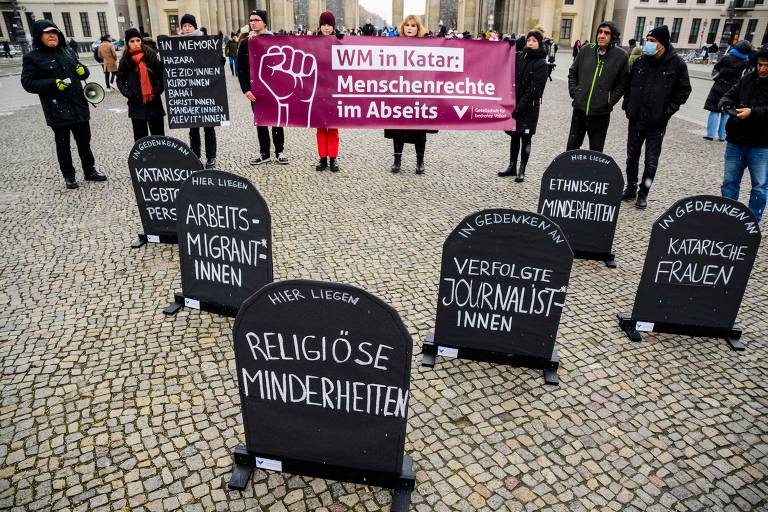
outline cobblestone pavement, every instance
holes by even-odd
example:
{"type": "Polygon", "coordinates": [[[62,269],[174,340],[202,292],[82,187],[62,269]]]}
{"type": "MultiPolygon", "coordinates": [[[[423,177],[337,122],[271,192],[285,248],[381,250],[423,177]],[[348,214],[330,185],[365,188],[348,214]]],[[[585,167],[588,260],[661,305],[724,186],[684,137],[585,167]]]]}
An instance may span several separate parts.
{"type": "MultiPolygon", "coordinates": [[[[273,215],[275,277],[331,280],[358,285],[391,303],[401,314],[415,342],[406,451],[413,455],[417,478],[412,508],[419,511],[476,510],[649,510],[767,510],[768,366],[767,243],[763,243],[738,319],[745,332],[746,352],[732,352],[723,340],[647,334],[641,343],[630,342],[617,327],[615,313],[631,309],[653,220],[678,198],[697,193],[719,194],[724,144],[702,142],[698,127],[674,118],[670,126],[657,179],[645,212],[623,205],[615,245],[619,267],[613,271],[596,262],[575,261],[557,342],[562,362],[559,388],[545,386],[538,372],[477,362],[441,360],[434,370],[418,367],[421,339],[433,327],[442,242],[465,214],[491,206],[535,210],[541,171],[565,147],[570,111],[564,82],[549,82],[529,170],[530,179],[519,185],[495,175],[506,163],[508,138],[502,133],[442,132],[429,138],[426,175],[414,176],[415,155],[406,152],[402,174],[387,172],[392,148],[379,131],[341,131],[342,173],[315,173],[315,131],[292,129],[286,133],[291,165],[248,166],[257,144],[245,103],[228,77],[234,123],[218,130],[220,167],[250,178],[266,199],[273,215]]],[[[3,238],[0,285],[0,510],[291,510],[372,511],[389,508],[389,490],[258,471],[244,493],[227,491],[233,446],[244,441],[231,336],[232,319],[190,309],[168,319],[160,312],[180,287],[176,246],[127,247],[140,227],[126,162],[132,140],[122,98],[112,93],[93,113],[94,144],[100,169],[111,177],[106,184],[85,182],[78,191],[66,191],[56,166],[53,139],[37,105],[4,116],[0,128],[3,146],[0,206],[3,238]]],[[[607,148],[623,169],[626,121],[615,113],[607,148]]]]}

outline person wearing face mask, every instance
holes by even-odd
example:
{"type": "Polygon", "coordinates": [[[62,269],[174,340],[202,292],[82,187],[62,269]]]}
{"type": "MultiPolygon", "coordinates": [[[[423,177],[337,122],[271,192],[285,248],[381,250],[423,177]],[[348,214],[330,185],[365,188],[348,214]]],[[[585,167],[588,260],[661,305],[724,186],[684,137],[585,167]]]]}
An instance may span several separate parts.
{"type": "Polygon", "coordinates": [[[39,96],[46,122],[54,133],[58,162],[67,189],[75,189],[79,187],[77,181],[70,148],[70,133],[75,140],[86,181],[104,181],[108,178],[95,170],[95,161],[90,145],[91,138],[89,105],[85,98],[81,82],[89,77],[89,70],[77,60],[77,56],[67,46],[63,34],[53,22],[44,19],[35,21],[32,27],[32,42],[33,50],[24,56],[21,77],[22,87],[28,92],[39,96]]]}
{"type": "Polygon", "coordinates": [[[515,182],[524,182],[526,169],[531,150],[531,142],[537,126],[541,101],[548,77],[548,67],[546,61],[546,51],[543,47],[543,35],[534,29],[528,33],[525,39],[521,38],[516,42],[517,48],[515,71],[515,81],[516,101],[513,116],[516,121],[516,131],[505,131],[511,138],[510,144],[509,165],[505,170],[497,173],[500,177],[516,176],[515,182]],[[517,165],[518,151],[520,155],[520,167],[518,171],[517,165]]]}
{"type": "Polygon", "coordinates": [[[586,134],[589,134],[589,150],[602,152],[603,150],[613,108],[623,96],[626,76],[628,72],[628,57],[625,51],[618,46],[620,36],[618,25],[612,21],[605,21],[598,26],[596,42],[582,48],[569,70],[568,80],[569,94],[573,101],[573,110],[566,150],[575,150],[582,146],[586,134]]]}
{"type": "Polygon", "coordinates": [[[728,90],[737,83],[748,66],[749,62],[749,54],[753,45],[747,40],[741,40],[726,55],[715,64],[712,72],[715,77],[714,82],[706,99],[704,108],[709,112],[707,124],[707,132],[703,139],[713,141],[716,134],[721,142],[726,140],[726,123],[729,116],[720,112],[719,101],[728,90]]]}
{"type": "MultiPolygon", "coordinates": [[[[268,23],[267,10],[256,10],[249,14],[249,37],[240,41],[237,57],[237,75],[241,90],[248,101],[252,103],[256,101],[256,97],[252,93],[248,42],[249,38],[274,35],[271,31],[267,29],[268,23]]],[[[271,161],[270,150],[270,127],[258,125],[257,130],[260,155],[250,160],[250,165],[260,165],[271,161]]],[[[274,145],[276,160],[278,164],[287,165],[289,161],[284,151],[284,131],[282,127],[272,127],[272,141],[274,145]]]]}
{"type": "MultiPolygon", "coordinates": [[[[204,133],[206,159],[205,164],[205,169],[212,169],[216,167],[217,145],[215,127],[211,126],[207,127],[203,127],[204,133]]],[[[184,14],[181,18],[180,22],[181,28],[181,35],[186,37],[203,36],[204,34],[198,27],[195,17],[191,14],[184,14]]],[[[195,127],[189,129],[190,147],[194,154],[199,158],[201,157],[200,127],[195,127]]]]}
{"type": "Polygon", "coordinates": [[[670,34],[667,26],[660,26],[653,29],[648,33],[643,48],[643,54],[632,66],[628,76],[624,94],[623,108],[629,121],[628,128],[626,175],[627,183],[622,199],[626,201],[634,199],[636,207],[642,209],[647,207],[647,198],[656,173],[666,128],[669,120],[687,100],[692,91],[686,63],[679,57],[670,43],[670,34]],[[639,158],[644,143],[645,147],[644,171],[638,189],[639,158]]]}
{"type": "Polygon", "coordinates": [[[153,135],[164,135],[164,119],[165,113],[161,99],[161,95],[164,89],[163,79],[163,66],[155,51],[143,43],[140,33],[137,29],[131,28],[126,31],[125,36],[127,47],[120,60],[117,73],[117,86],[122,95],[128,99],[128,115],[132,123],[135,142],[151,133],[153,135]]]}
{"type": "Polygon", "coordinates": [[[768,191],[768,47],[763,47],[756,54],[756,69],[748,72],[723,96],[719,103],[720,110],[731,113],[726,126],[727,142],[724,159],[724,175],[721,190],[722,196],[738,200],[741,182],[745,168],[749,169],[752,187],[748,206],[760,222],[764,213],[768,191]]]}
{"type": "MultiPolygon", "coordinates": [[[[416,154],[417,162],[415,170],[416,174],[423,174],[425,170],[424,158],[427,136],[428,133],[437,133],[437,130],[418,130],[396,129],[385,129],[384,134],[385,138],[393,139],[394,157],[393,163],[390,169],[392,173],[398,173],[401,169],[402,152],[406,143],[414,145],[416,154]]],[[[403,20],[398,27],[396,35],[402,37],[424,37],[426,30],[418,17],[413,15],[408,15],[403,20]]]]}
{"type": "MultiPolygon", "coordinates": [[[[340,168],[337,160],[339,148],[339,132],[337,128],[317,128],[317,132],[316,136],[319,161],[315,168],[316,171],[324,171],[330,167],[331,172],[338,172],[340,168]]],[[[335,17],[331,11],[326,11],[320,14],[318,34],[322,36],[336,36],[336,26],[335,17]]],[[[344,34],[340,34],[336,37],[342,38],[344,34]]]]}

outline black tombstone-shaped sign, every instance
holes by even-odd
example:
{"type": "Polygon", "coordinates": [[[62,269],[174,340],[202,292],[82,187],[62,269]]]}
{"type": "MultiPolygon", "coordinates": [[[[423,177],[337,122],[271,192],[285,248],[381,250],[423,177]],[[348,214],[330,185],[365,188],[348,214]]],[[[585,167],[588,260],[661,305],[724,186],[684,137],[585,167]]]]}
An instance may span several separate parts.
{"type": "Polygon", "coordinates": [[[542,177],[538,209],[539,213],[557,223],[565,234],[576,258],[603,260],[610,267],[616,267],[612,247],[624,185],[624,179],[618,166],[611,157],[600,152],[584,150],[573,150],[560,154],[547,168],[542,177]]]}
{"type": "Polygon", "coordinates": [[[159,36],[157,41],[160,57],[163,63],[163,71],[168,122],[171,129],[197,127],[224,126],[230,123],[225,75],[222,60],[222,36],[191,36],[175,37],[159,36]]]}
{"type": "Polygon", "coordinates": [[[433,367],[436,355],[482,360],[543,369],[546,383],[557,384],[557,369],[559,361],[554,347],[574,255],[562,230],[549,219],[536,213],[506,209],[490,209],[469,215],[453,231],[443,245],[435,331],[424,343],[422,364],[433,367]]]}
{"type": "Polygon", "coordinates": [[[632,340],[640,341],[640,332],[657,332],[726,338],[734,350],[744,350],[744,345],[740,340],[741,330],[734,325],[761,240],[759,225],[753,213],[743,204],[733,200],[716,196],[700,195],[679,200],[654,223],[641,278],[631,315],[619,314],[620,326],[632,340]]]}
{"type": "Polygon", "coordinates": [[[129,169],[144,232],[130,246],[136,249],[148,242],[163,243],[177,243],[177,215],[175,202],[180,186],[191,174],[202,170],[202,164],[186,144],[174,138],[163,136],[147,136],[136,142],[130,152],[128,160],[129,169]]]}
{"type": "Polygon", "coordinates": [[[411,459],[403,453],[406,430],[412,348],[412,339],[396,311],[378,298],[358,288],[340,284],[301,280],[290,280],[269,284],[251,296],[241,307],[234,326],[235,353],[246,444],[235,451],[236,467],[230,487],[243,489],[253,467],[396,488],[413,488],[411,459]]]}
{"type": "Polygon", "coordinates": [[[262,286],[273,281],[271,245],[271,217],[265,201],[249,181],[234,174],[212,170],[195,173],[181,187],[176,204],[182,291],[164,311],[168,314],[175,314],[181,305],[234,316],[242,303],[262,286]]]}

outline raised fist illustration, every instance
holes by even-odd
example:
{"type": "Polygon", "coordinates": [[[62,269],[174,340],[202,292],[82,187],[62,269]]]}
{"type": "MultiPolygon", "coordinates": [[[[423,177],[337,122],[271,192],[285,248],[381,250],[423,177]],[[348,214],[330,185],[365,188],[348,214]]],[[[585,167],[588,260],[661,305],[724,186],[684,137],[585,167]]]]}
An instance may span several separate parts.
{"type": "Polygon", "coordinates": [[[278,104],[278,119],[277,126],[288,126],[289,119],[294,124],[309,127],[312,102],[314,98],[317,79],[317,64],[314,56],[288,46],[271,46],[261,58],[259,69],[259,78],[276,100],[278,104]]]}

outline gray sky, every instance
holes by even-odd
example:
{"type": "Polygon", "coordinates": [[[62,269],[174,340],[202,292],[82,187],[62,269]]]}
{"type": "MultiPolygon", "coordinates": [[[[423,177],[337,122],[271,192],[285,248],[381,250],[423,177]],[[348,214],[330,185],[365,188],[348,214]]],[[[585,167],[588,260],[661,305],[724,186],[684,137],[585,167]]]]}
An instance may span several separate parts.
{"type": "MultiPolygon", "coordinates": [[[[378,14],[391,23],[392,9],[392,0],[359,0],[360,4],[370,11],[378,14]]],[[[410,14],[423,15],[425,8],[425,0],[404,0],[404,14],[410,14]]],[[[400,20],[396,20],[398,23],[400,20]]]]}

